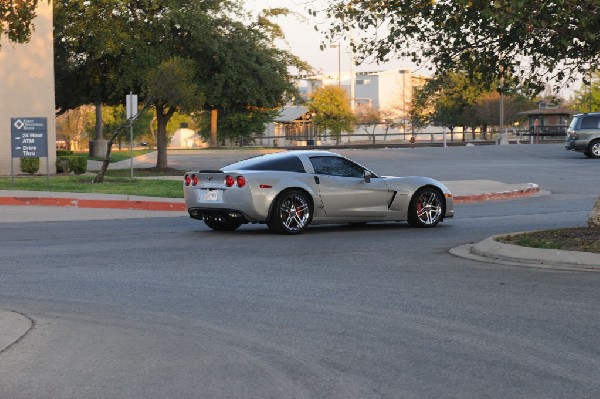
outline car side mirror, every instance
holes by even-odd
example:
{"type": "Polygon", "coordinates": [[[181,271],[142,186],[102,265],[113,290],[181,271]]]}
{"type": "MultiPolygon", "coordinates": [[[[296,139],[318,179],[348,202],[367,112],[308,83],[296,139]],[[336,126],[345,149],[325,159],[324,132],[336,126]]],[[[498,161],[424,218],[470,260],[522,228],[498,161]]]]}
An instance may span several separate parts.
{"type": "Polygon", "coordinates": [[[364,172],[364,180],[366,183],[370,183],[371,181],[372,173],[370,171],[366,170],[364,172]]]}

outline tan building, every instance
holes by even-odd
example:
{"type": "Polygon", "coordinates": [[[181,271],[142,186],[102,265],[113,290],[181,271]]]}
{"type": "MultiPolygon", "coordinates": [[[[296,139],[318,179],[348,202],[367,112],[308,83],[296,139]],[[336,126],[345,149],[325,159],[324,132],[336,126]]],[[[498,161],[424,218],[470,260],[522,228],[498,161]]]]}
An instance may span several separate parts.
{"type": "MultiPolygon", "coordinates": [[[[0,175],[10,175],[12,159],[15,174],[20,173],[20,158],[12,158],[11,135],[11,118],[47,118],[48,160],[50,174],[55,172],[56,145],[55,118],[55,98],[53,58],[52,5],[40,0],[30,42],[25,44],[10,43],[4,36],[1,40],[0,57],[0,175]]],[[[46,173],[46,159],[40,158],[40,173],[46,173]]]]}

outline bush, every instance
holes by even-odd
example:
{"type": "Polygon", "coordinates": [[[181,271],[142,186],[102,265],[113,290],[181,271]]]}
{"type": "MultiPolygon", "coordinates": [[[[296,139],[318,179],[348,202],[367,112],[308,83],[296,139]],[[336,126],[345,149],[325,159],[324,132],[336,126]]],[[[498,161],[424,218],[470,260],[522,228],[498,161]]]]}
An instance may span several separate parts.
{"type": "Polygon", "coordinates": [[[64,155],[58,155],[58,151],[57,150],[56,168],[56,172],[59,173],[68,173],[69,169],[69,163],[68,156],[64,155]]]}
{"type": "Polygon", "coordinates": [[[56,154],[57,158],[70,155],[73,155],[73,151],[63,150],[56,150],[56,154]]]}
{"type": "Polygon", "coordinates": [[[85,173],[87,169],[87,159],[86,157],[76,156],[70,156],[69,159],[69,172],[73,172],[78,175],[85,173]]]}
{"type": "Polygon", "coordinates": [[[56,167],[57,173],[68,173],[72,172],[78,175],[86,172],[87,168],[87,158],[79,156],[71,155],[63,156],[57,157],[56,163],[56,167]]]}
{"type": "Polygon", "coordinates": [[[35,157],[31,157],[29,158],[21,158],[21,162],[20,166],[21,170],[23,173],[27,173],[32,175],[38,172],[40,165],[40,163],[39,158],[35,157]]]}

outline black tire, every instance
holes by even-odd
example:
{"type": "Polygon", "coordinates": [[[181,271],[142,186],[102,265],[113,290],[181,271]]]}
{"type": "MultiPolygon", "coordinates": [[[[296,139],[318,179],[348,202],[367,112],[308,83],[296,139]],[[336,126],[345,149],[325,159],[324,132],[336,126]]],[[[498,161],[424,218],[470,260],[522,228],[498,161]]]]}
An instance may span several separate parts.
{"type": "Polygon", "coordinates": [[[600,140],[594,140],[588,145],[588,149],[585,153],[585,155],[591,158],[600,158],[600,140]]]}
{"type": "Polygon", "coordinates": [[[418,190],[413,196],[409,205],[408,214],[408,222],[410,226],[420,228],[430,228],[435,226],[442,220],[444,212],[444,201],[442,193],[438,189],[431,187],[425,187],[418,190]]]}
{"type": "Polygon", "coordinates": [[[312,220],[312,204],[310,196],[303,191],[295,189],[291,189],[280,193],[273,203],[270,216],[267,224],[271,231],[281,234],[298,234],[305,230],[312,220]]]}
{"type": "Polygon", "coordinates": [[[230,220],[214,218],[208,218],[204,220],[204,221],[207,226],[213,230],[218,231],[233,231],[241,226],[242,222],[234,220],[230,220]]]}

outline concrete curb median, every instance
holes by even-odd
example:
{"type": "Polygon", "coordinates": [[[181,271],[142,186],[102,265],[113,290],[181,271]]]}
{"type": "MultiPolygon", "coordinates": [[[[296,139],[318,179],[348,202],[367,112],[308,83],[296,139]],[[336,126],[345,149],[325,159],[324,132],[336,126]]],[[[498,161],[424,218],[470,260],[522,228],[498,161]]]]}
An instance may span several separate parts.
{"type": "Polygon", "coordinates": [[[456,203],[482,202],[484,201],[497,200],[510,199],[531,196],[541,194],[542,192],[537,184],[531,183],[526,183],[523,187],[505,191],[465,195],[458,195],[454,197],[456,203]]]}
{"type": "Polygon", "coordinates": [[[450,252],[454,255],[465,258],[492,263],[563,270],[591,271],[600,272],[600,255],[592,253],[551,249],[532,248],[503,243],[496,240],[497,236],[491,236],[477,243],[464,245],[451,249],[450,252]]]}

